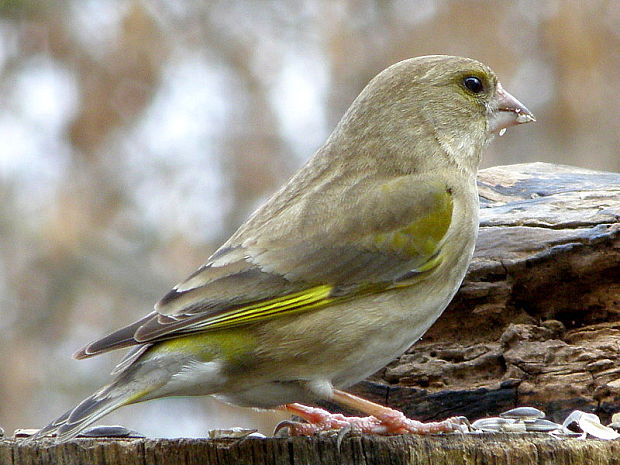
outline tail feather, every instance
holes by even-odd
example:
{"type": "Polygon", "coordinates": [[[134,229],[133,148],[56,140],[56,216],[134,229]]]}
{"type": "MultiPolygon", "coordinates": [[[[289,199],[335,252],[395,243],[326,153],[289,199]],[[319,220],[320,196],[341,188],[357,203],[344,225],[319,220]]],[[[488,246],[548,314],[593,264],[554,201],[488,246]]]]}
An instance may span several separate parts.
{"type": "MultiPolygon", "coordinates": [[[[217,371],[211,367],[220,365],[209,362],[198,362],[191,354],[183,353],[183,347],[172,350],[165,348],[159,352],[153,344],[144,344],[129,352],[115,369],[116,379],[96,392],[34,435],[33,440],[47,435],[56,434],[58,441],[66,441],[76,436],[85,428],[110,412],[122,406],[154,398],[171,395],[194,395],[198,392],[211,393],[205,373],[214,375],[214,384],[218,384],[217,371]],[[191,374],[194,365],[198,365],[197,374],[191,374]]],[[[190,348],[193,341],[188,344],[190,348]]]]}
{"type": "Polygon", "coordinates": [[[31,439],[37,439],[49,435],[56,434],[57,441],[64,442],[76,436],[87,427],[105,415],[120,407],[137,401],[153,389],[142,390],[136,391],[124,389],[116,389],[117,382],[107,386],[85,399],[79,404],[39,431],[31,439]]]}
{"type": "Polygon", "coordinates": [[[80,403],[70,414],[62,425],[60,425],[57,431],[57,437],[59,441],[65,441],[74,437],[85,428],[110,412],[130,402],[125,396],[119,397],[110,396],[102,399],[98,399],[93,395],[80,403]]]}

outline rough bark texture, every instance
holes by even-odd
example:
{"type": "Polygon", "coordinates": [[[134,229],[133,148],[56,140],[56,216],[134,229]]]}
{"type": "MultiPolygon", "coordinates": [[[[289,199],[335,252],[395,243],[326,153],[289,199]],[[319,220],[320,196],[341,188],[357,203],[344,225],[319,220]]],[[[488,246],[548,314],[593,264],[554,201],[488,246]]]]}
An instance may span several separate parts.
{"type": "Polygon", "coordinates": [[[231,441],[198,439],[150,440],[100,440],[80,439],[56,446],[48,440],[29,445],[19,445],[12,441],[0,441],[0,462],[4,465],[241,465],[312,465],[317,464],[376,465],[491,465],[615,465],[620,464],[620,441],[576,440],[558,440],[543,434],[485,434],[464,436],[457,435],[426,437],[414,436],[369,436],[345,438],[339,448],[334,437],[248,439],[244,441],[231,441]]]}
{"type": "Polygon", "coordinates": [[[534,163],[491,168],[480,172],[481,227],[474,260],[459,294],[439,320],[411,350],[371,379],[355,387],[356,392],[404,411],[412,417],[428,420],[462,414],[472,420],[520,405],[536,406],[547,412],[550,418],[560,422],[575,408],[598,414],[605,424],[615,411],[620,411],[620,308],[620,174],[597,172],[567,166],[534,163]]]}

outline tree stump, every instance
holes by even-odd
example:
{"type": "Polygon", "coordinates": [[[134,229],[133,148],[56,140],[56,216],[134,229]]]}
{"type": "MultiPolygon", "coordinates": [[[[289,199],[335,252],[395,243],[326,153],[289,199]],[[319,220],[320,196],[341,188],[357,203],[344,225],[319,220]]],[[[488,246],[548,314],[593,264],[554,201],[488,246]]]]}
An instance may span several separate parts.
{"type": "MultiPolygon", "coordinates": [[[[550,419],[560,422],[575,408],[598,414],[605,424],[620,405],[620,306],[620,175],[541,163],[494,167],[480,172],[481,228],[473,263],[455,300],[422,340],[392,364],[351,390],[368,398],[399,409],[415,419],[432,420],[461,414],[472,420],[522,405],[535,406],[545,411],[550,419]]],[[[0,463],[9,465],[138,464],[275,464],[480,464],[620,464],[620,441],[556,439],[546,434],[506,433],[432,436],[346,436],[340,447],[333,436],[228,440],[75,439],[59,446],[47,439],[23,445],[13,440],[0,441],[0,463]]]]}

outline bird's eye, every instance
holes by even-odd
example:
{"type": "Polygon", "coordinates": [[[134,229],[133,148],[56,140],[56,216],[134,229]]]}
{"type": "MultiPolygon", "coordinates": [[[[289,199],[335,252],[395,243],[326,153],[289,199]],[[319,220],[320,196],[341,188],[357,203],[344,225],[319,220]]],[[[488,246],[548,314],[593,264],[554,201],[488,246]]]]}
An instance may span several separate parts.
{"type": "Polygon", "coordinates": [[[463,83],[466,88],[473,93],[476,94],[483,92],[484,88],[483,84],[479,78],[474,76],[468,76],[463,79],[463,83]]]}

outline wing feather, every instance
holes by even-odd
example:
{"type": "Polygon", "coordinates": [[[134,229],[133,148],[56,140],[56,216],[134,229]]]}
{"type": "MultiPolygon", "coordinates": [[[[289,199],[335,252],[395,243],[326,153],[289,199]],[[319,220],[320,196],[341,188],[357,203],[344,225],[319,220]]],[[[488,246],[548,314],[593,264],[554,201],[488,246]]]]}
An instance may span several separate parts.
{"type": "Polygon", "coordinates": [[[336,201],[329,195],[309,194],[293,203],[290,208],[279,206],[277,218],[258,211],[231,239],[213,254],[210,261],[173,289],[157,303],[155,311],[137,322],[87,346],[75,355],[80,358],[121,347],[158,341],[198,331],[205,331],[257,322],[265,319],[319,308],[364,294],[412,284],[437,266],[441,261],[442,244],[451,224],[453,209],[452,192],[441,178],[423,182],[419,176],[408,175],[377,184],[374,189],[353,185],[336,201]]]}

